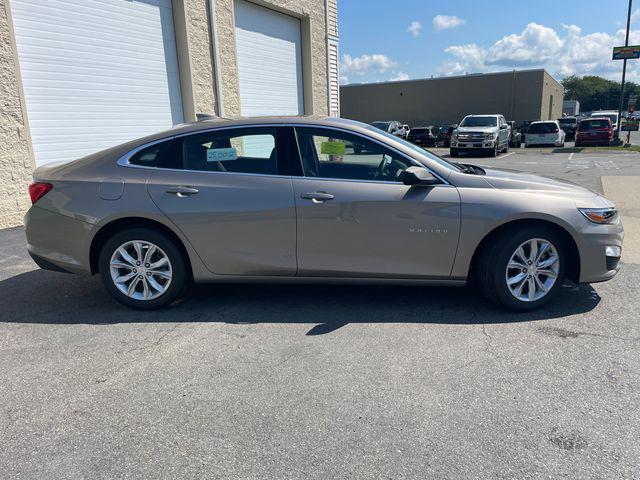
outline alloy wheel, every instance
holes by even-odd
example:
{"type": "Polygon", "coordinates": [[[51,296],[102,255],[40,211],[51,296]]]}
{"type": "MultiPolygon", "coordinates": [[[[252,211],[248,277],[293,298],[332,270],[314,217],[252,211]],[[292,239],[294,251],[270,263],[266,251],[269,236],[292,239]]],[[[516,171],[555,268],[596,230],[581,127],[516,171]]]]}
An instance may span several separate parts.
{"type": "Polygon", "coordinates": [[[110,272],[112,281],[119,291],[128,297],[137,300],[149,301],[157,298],[164,294],[170,286],[172,278],[172,266],[168,256],[161,248],[150,242],[142,240],[132,240],[120,245],[113,253],[110,260],[110,272]]]}
{"type": "Polygon", "coordinates": [[[524,302],[531,302],[539,300],[547,295],[556,282],[560,269],[560,258],[554,245],[546,239],[534,238],[524,242],[514,251],[507,265],[505,277],[508,288],[511,294],[517,299],[524,302]]]}

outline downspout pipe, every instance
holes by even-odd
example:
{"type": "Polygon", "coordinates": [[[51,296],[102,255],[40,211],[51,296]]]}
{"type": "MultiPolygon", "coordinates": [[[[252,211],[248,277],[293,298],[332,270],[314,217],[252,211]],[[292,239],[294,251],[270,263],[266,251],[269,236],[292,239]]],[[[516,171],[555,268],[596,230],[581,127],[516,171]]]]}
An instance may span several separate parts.
{"type": "Polygon", "coordinates": [[[224,100],[222,91],[220,69],[219,44],[218,40],[216,16],[216,4],[217,0],[209,0],[209,19],[212,44],[212,57],[215,95],[216,97],[216,113],[218,117],[224,117],[224,100]]]}

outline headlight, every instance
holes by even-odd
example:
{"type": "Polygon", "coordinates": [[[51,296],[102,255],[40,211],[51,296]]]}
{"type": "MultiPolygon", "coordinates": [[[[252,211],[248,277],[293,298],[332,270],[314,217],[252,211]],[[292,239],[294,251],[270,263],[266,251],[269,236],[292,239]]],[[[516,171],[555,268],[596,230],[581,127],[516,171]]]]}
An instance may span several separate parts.
{"type": "Polygon", "coordinates": [[[458,135],[458,131],[454,130],[452,133],[451,138],[453,139],[457,139],[458,135]]]}
{"type": "Polygon", "coordinates": [[[579,211],[589,220],[595,223],[602,224],[611,224],[616,223],[618,218],[618,214],[616,209],[612,207],[608,208],[580,208],[579,211]]]}
{"type": "Polygon", "coordinates": [[[496,138],[497,134],[492,132],[488,132],[490,133],[485,133],[484,136],[485,140],[492,140],[496,138]]]}

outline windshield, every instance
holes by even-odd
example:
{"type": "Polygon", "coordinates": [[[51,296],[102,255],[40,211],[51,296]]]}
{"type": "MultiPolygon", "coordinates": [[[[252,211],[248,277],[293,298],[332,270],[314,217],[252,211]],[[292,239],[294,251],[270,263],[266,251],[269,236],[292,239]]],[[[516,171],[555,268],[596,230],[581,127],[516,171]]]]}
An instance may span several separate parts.
{"type": "Polygon", "coordinates": [[[371,125],[377,128],[386,132],[387,131],[388,131],[390,124],[390,122],[372,122],[371,125]]]}
{"type": "MultiPolygon", "coordinates": [[[[401,138],[391,134],[386,131],[379,132],[381,131],[375,130],[379,133],[388,138],[405,146],[422,155],[427,157],[432,160],[444,167],[457,171],[461,171],[462,170],[452,163],[416,145],[401,138]]],[[[369,129],[374,131],[373,125],[366,127],[369,129]]]]}
{"type": "Polygon", "coordinates": [[[497,118],[490,116],[477,116],[473,117],[465,117],[459,126],[463,127],[492,127],[497,126],[497,118]]]}

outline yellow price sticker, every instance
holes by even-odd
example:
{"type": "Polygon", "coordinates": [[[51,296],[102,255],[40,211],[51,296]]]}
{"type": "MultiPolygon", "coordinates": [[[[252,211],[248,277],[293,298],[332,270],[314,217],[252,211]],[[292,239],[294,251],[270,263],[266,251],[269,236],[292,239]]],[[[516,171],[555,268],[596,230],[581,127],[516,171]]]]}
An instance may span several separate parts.
{"type": "Polygon", "coordinates": [[[345,144],[341,142],[337,141],[329,141],[321,143],[321,154],[326,155],[344,155],[346,148],[345,144]]]}

